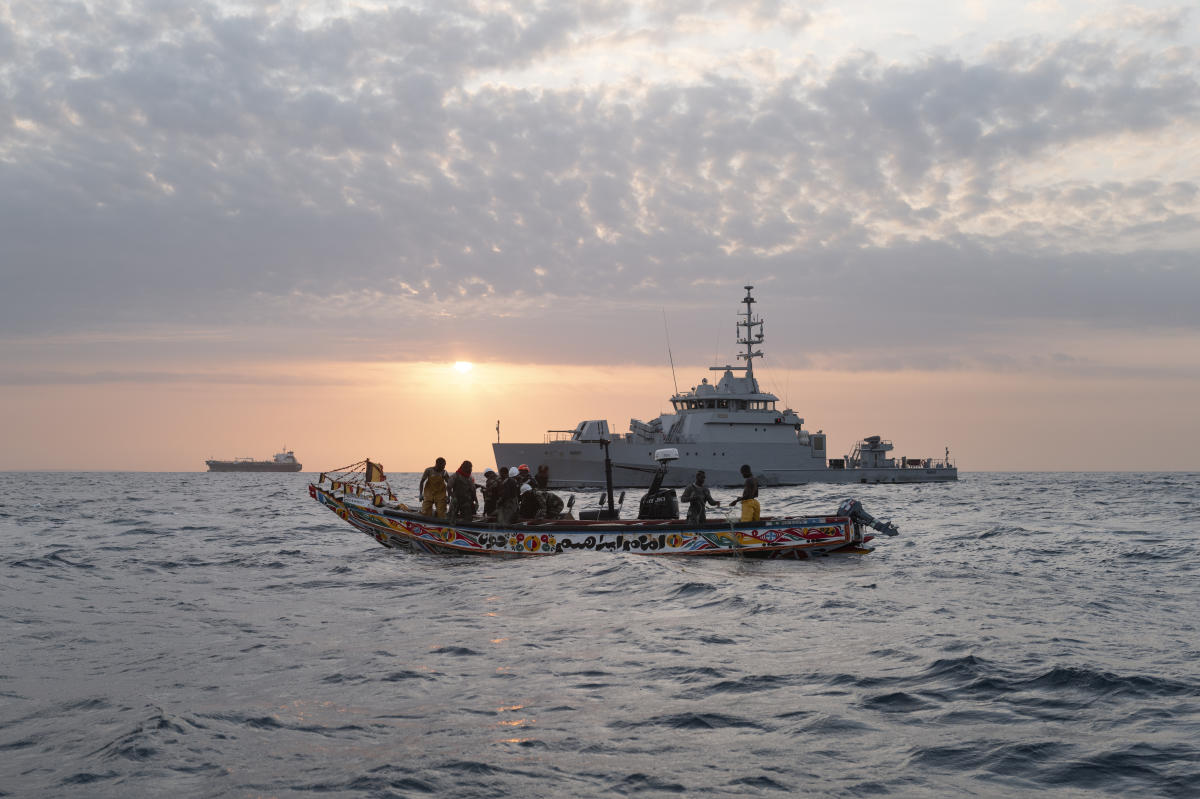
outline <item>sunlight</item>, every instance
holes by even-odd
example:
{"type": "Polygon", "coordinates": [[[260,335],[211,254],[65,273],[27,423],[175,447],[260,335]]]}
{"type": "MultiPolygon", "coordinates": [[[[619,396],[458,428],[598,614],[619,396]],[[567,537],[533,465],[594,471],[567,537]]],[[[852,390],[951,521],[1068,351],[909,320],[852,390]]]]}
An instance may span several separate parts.
{"type": "Polygon", "coordinates": [[[465,361],[457,361],[454,365],[454,369],[463,374],[470,372],[473,368],[473,363],[465,361]]]}

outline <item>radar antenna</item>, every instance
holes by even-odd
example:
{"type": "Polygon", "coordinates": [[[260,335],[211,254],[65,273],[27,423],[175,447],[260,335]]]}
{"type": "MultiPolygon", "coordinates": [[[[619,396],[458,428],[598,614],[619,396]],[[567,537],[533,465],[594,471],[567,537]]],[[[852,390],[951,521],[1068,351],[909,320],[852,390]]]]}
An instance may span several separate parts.
{"type": "Polygon", "coordinates": [[[738,352],[737,357],[746,361],[746,376],[753,381],[753,358],[763,357],[763,351],[753,349],[764,341],[763,327],[763,320],[752,313],[752,306],[755,301],[751,293],[753,286],[743,286],[748,293],[742,301],[746,307],[746,311],[740,314],[742,318],[737,323],[737,343],[745,346],[746,350],[743,354],[738,352]]]}

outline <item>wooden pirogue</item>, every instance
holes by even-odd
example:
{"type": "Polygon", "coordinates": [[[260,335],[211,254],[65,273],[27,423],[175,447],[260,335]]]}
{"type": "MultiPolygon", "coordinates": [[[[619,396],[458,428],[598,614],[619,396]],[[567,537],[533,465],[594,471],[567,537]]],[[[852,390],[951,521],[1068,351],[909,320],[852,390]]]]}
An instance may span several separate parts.
{"type": "Polygon", "coordinates": [[[867,554],[874,536],[863,532],[866,526],[888,535],[897,535],[896,526],[873,519],[853,498],[842,502],[836,514],[769,518],[754,522],[716,520],[696,525],[680,519],[595,520],[559,519],[525,520],[501,527],[493,518],[476,517],[471,522],[454,522],[422,515],[398,502],[379,465],[366,461],[333,473],[324,473],[308,487],[311,497],[384,546],[428,553],[504,556],[543,556],[573,551],[614,552],[649,555],[710,556],[761,558],[805,558],[811,555],[839,552],[867,554]]]}

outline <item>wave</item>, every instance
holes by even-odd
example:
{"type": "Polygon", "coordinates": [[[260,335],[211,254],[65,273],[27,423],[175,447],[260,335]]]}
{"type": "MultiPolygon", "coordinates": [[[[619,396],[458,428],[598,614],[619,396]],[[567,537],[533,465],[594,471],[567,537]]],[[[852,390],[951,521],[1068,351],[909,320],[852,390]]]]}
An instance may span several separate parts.
{"type": "Polygon", "coordinates": [[[1185,797],[1195,796],[1200,784],[1200,772],[1195,767],[1200,750],[1193,746],[1138,744],[1089,752],[1090,742],[1084,737],[1075,741],[1058,739],[1016,742],[992,739],[973,739],[954,745],[918,746],[910,750],[909,767],[946,773],[981,773],[1017,779],[1026,789],[1091,791],[1100,790],[1106,793],[1185,797]]]}
{"type": "Polygon", "coordinates": [[[9,561],[8,566],[16,568],[47,569],[55,569],[63,567],[91,570],[96,568],[96,564],[74,561],[64,557],[62,553],[70,550],[63,550],[43,556],[9,561]]]}
{"type": "Polygon", "coordinates": [[[707,730],[737,728],[745,728],[759,730],[766,729],[761,723],[753,719],[729,714],[689,711],[684,713],[661,715],[639,720],[617,720],[610,722],[609,726],[614,729],[626,730],[650,727],[662,727],[678,730],[707,730]]]}

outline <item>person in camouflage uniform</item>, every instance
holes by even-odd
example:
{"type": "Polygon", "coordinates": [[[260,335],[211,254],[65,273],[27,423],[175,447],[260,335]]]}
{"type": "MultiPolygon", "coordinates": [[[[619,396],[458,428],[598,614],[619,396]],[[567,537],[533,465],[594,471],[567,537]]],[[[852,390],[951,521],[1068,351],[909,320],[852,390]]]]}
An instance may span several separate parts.
{"type": "Polygon", "coordinates": [[[697,472],[694,482],[685,488],[681,496],[681,500],[689,503],[687,518],[688,524],[703,524],[706,520],[706,505],[719,506],[720,503],[713,498],[709,488],[705,485],[706,473],[702,470],[697,472]]]}
{"type": "Polygon", "coordinates": [[[507,526],[517,521],[519,488],[516,480],[510,473],[508,467],[501,467],[498,489],[498,499],[496,512],[498,524],[507,526]]]}
{"type": "Polygon", "coordinates": [[[482,488],[482,493],[484,501],[483,510],[483,516],[489,516],[495,514],[498,501],[498,492],[500,480],[494,469],[486,468],[484,475],[485,482],[482,488]]]}
{"type": "Polygon", "coordinates": [[[457,471],[450,477],[448,488],[450,499],[450,521],[467,522],[471,521],[478,506],[478,501],[476,495],[476,486],[471,475],[472,467],[471,461],[464,461],[457,471]]]}

